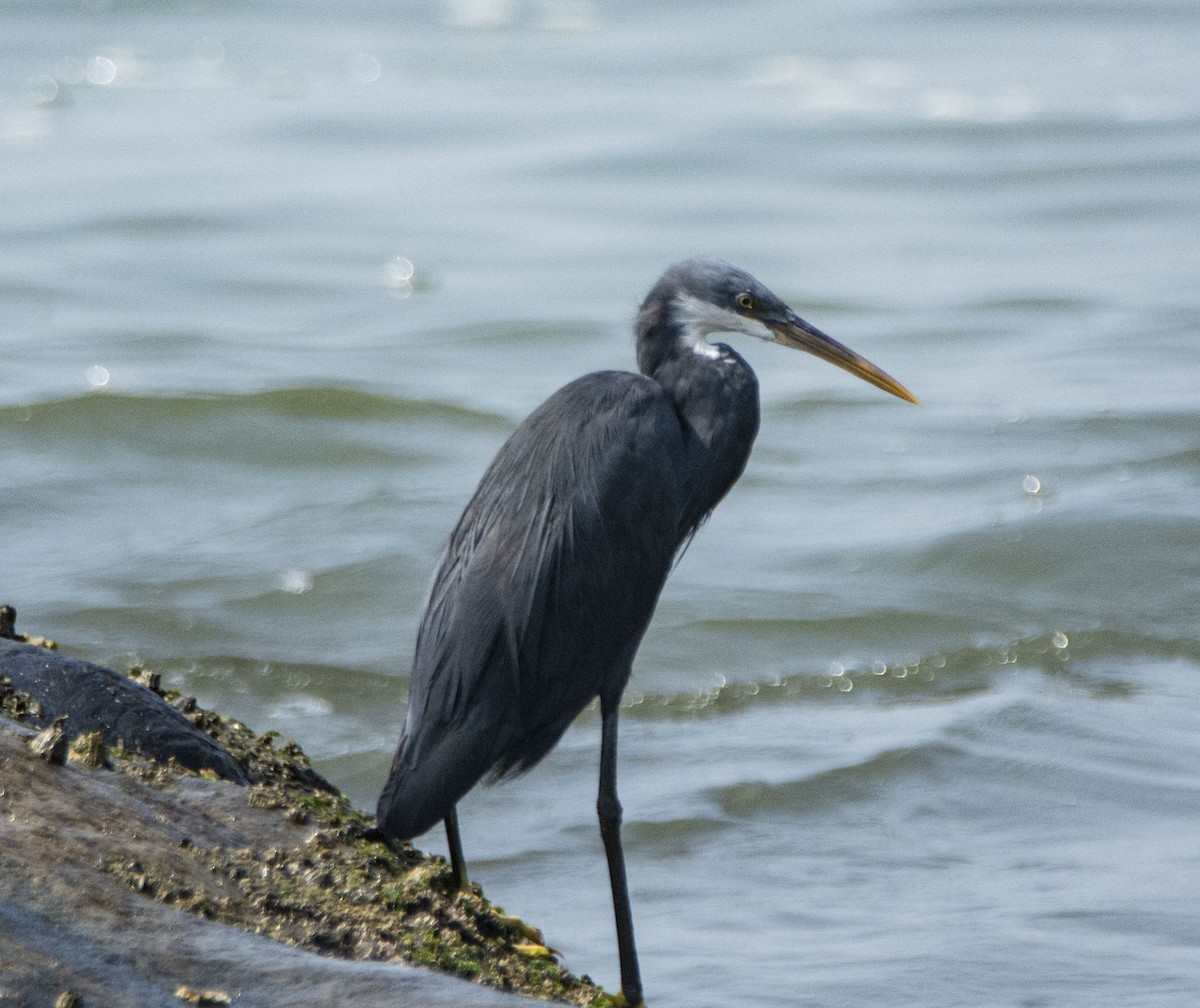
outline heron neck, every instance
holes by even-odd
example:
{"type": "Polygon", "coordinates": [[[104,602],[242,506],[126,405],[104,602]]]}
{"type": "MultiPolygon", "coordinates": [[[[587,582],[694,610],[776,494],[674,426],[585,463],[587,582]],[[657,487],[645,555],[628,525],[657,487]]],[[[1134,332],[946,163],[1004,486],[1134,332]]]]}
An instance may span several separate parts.
{"type": "Polygon", "coordinates": [[[695,318],[682,311],[678,299],[648,298],[640,310],[636,325],[637,341],[637,358],[640,372],[667,385],[659,375],[666,371],[677,370],[679,365],[687,366],[695,358],[714,359],[720,355],[717,348],[706,340],[706,334],[699,329],[695,318]]]}
{"type": "Polygon", "coordinates": [[[742,357],[726,344],[703,342],[703,349],[696,346],[697,335],[667,313],[643,309],[638,321],[638,365],[643,374],[657,382],[673,400],[690,447],[684,468],[692,489],[686,524],[694,528],[715,506],[744,470],[759,423],[758,383],[754,373],[742,357]]]}

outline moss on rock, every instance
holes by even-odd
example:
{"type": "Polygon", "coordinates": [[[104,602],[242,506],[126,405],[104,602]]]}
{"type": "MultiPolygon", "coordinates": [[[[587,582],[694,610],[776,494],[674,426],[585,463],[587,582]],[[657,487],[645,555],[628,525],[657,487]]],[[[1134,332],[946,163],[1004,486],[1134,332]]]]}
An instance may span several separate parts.
{"type": "MultiPolygon", "coordinates": [[[[106,859],[103,869],[146,896],[202,916],[321,953],[347,959],[400,960],[504,990],[567,1003],[605,1008],[621,1003],[585,978],[574,977],[530,937],[530,928],[491,905],[476,885],[467,894],[455,890],[449,864],[408,846],[396,851],[385,843],[372,818],[354,809],[348,800],[314,770],[300,747],[293,742],[277,743],[277,732],[257,734],[239,722],[200,708],[193,699],[161,688],[158,678],[139,668],[131,673],[228,750],[255,782],[247,790],[247,805],[278,812],[284,823],[307,828],[301,842],[232,849],[181,842],[188,856],[199,862],[211,884],[197,885],[173,871],[157,867],[153,856],[106,859]]],[[[173,764],[162,766],[127,751],[109,751],[113,767],[151,785],[194,774],[173,764]]]]}

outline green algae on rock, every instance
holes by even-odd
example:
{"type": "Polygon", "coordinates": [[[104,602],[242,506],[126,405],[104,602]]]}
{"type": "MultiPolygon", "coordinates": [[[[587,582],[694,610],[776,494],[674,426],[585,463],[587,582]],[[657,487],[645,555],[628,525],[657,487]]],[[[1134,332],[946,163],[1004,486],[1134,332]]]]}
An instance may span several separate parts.
{"type": "MultiPolygon", "coordinates": [[[[158,674],[138,666],[127,674],[223,749],[243,773],[250,786],[229,782],[210,769],[190,770],[171,760],[164,763],[105,739],[100,731],[75,736],[58,772],[110,770],[130,782],[123,789],[174,838],[165,842],[119,843],[93,861],[107,878],[158,903],[338,959],[403,962],[472,981],[501,991],[597,1008],[615,1008],[622,1003],[584,978],[574,977],[556,961],[533,929],[490,904],[479,890],[457,893],[447,863],[406,846],[397,851],[385,844],[374,823],[316,771],[298,744],[280,741],[277,732],[257,733],[238,721],[200,708],[193,698],[163,688],[158,674]]],[[[30,731],[46,720],[42,704],[0,674],[0,715],[30,731]]],[[[110,826],[97,822],[102,835],[111,836],[110,826]]]]}
{"type": "Polygon", "coordinates": [[[98,731],[78,736],[71,742],[68,753],[68,759],[72,762],[89,769],[95,769],[108,766],[108,750],[102,734],[98,731]]]}
{"type": "MultiPolygon", "coordinates": [[[[230,849],[181,841],[181,849],[204,869],[204,884],[157,865],[152,855],[134,858],[108,857],[103,869],[144,895],[202,916],[339,958],[404,961],[507,991],[562,1002],[606,1008],[620,1003],[586,979],[574,977],[530,938],[530,928],[491,905],[479,891],[457,893],[447,863],[411,848],[395,851],[384,843],[371,817],[365,816],[311,767],[309,760],[293,741],[277,745],[277,732],[257,734],[243,724],[198,707],[193,699],[162,689],[158,680],[139,668],[131,673],[229,751],[252,780],[245,799],[249,807],[279,811],[283,823],[308,830],[300,842],[230,849]]],[[[211,777],[174,766],[156,766],[134,753],[115,753],[114,767],[143,781],[161,784],[176,776],[211,777]]]]}

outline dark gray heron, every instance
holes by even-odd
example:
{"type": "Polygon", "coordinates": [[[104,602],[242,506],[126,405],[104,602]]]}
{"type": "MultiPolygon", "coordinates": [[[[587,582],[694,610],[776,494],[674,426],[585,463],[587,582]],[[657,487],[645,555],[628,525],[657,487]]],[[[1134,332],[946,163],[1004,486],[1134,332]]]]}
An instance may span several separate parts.
{"type": "Polygon", "coordinates": [[[444,821],[456,883],[467,886],[455,805],[480,779],[499,780],[526,772],[544,758],[587,704],[599,696],[602,722],[597,810],[613,893],[622,993],[630,1008],[643,1003],[620,835],[622,810],[616,788],[618,709],[634,658],[672,565],[696,531],[742,473],[759,425],[758,381],[748,364],[730,346],[706,340],[714,332],[738,332],[809,352],[911,403],[918,401],[906,388],[870,362],[807,323],[752,276],[722,262],[694,259],[669,267],[647,296],[636,319],[638,374],[611,370],[583,376],[551,396],[519,426],[488,468],[443,551],[426,600],[416,644],[406,724],[378,808],[378,824],[389,841],[409,840],[444,821]]]}

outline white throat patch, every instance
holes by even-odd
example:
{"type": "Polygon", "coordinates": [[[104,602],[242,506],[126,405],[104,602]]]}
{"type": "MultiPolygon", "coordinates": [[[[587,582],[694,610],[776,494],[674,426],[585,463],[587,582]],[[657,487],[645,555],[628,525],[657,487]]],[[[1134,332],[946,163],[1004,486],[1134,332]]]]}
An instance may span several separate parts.
{"type": "Polygon", "coordinates": [[[713,359],[720,357],[720,351],[706,340],[709,335],[718,332],[741,333],[771,342],[775,338],[770,329],[761,322],[720,307],[682,291],[676,297],[677,316],[682,323],[683,343],[695,353],[713,359]]]}

